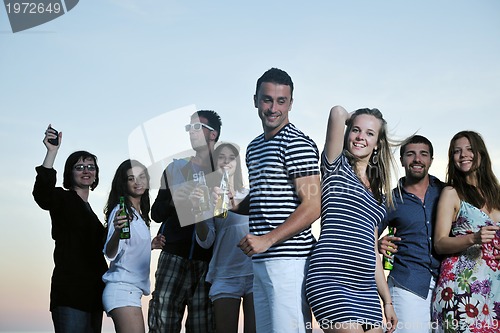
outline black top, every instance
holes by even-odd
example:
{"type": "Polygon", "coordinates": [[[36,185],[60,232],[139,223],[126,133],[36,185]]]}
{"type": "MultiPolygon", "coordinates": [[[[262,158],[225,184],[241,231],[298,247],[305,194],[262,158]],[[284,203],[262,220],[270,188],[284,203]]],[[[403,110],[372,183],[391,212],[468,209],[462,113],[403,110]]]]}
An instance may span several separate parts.
{"type": "MultiPolygon", "coordinates": [[[[175,160],[167,167],[163,173],[161,181],[161,187],[151,209],[151,216],[153,220],[162,224],[159,232],[165,236],[166,242],[163,251],[188,259],[198,260],[210,262],[212,254],[212,248],[207,250],[201,247],[197,242],[194,236],[195,230],[195,225],[191,224],[183,227],[180,224],[178,215],[173,200],[171,191],[169,185],[169,181],[172,185],[178,185],[184,182],[192,180],[193,168],[196,170],[189,158],[179,160],[175,160]]],[[[194,214],[192,218],[194,220],[194,214]]]]}
{"type": "Polygon", "coordinates": [[[103,249],[105,238],[105,229],[88,203],[84,202],[75,191],[56,187],[56,170],[40,166],[36,168],[37,174],[33,192],[34,199],[41,208],[50,212],[52,227],[52,237],[55,241],[54,258],[55,265],[52,277],[50,299],[50,310],[57,306],[66,306],[88,312],[95,311],[102,311],[102,293],[105,286],[101,276],[107,271],[107,264],[103,255],[103,249]]]}

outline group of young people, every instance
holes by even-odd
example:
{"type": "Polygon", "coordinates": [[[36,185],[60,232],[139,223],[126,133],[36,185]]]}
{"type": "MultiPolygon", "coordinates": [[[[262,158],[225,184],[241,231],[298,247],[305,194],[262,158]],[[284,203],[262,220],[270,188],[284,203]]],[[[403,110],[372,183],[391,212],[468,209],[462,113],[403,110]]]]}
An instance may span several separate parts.
{"type": "Polygon", "coordinates": [[[215,111],[205,110],[195,111],[186,127],[195,156],[174,160],[163,172],[160,189],[151,209],[151,220],[162,223],[159,234],[152,241],[149,229],[149,176],[146,167],[136,161],[124,161],[116,172],[105,211],[107,228],[103,226],[86,201],[90,192],[99,183],[97,157],[87,152],[74,152],[65,163],[63,189],[55,186],[56,174],[52,167],[59,146],[48,142],[57,135],[48,127],[44,141],[48,153],[38,171],[33,193],[39,206],[50,211],[55,245],[50,308],[56,332],[100,332],[103,308],[113,319],[117,332],[141,332],[145,331],[140,304],[140,296],[149,294],[150,250],[161,247],[148,314],[149,332],[180,332],[184,315],[187,307],[186,332],[237,332],[240,306],[243,301],[245,332],[312,332],[312,313],[323,332],[497,332],[500,328],[500,185],[492,170],[491,160],[482,137],[474,131],[460,131],[450,140],[446,184],[428,174],[433,158],[433,146],[427,138],[416,134],[398,145],[388,137],[386,120],[378,109],[364,109],[348,112],[341,106],[332,107],[328,117],[324,149],[320,155],[315,143],[288,120],[293,103],[293,81],[285,71],[272,67],[257,80],[254,103],[264,131],[248,145],[245,159],[248,170],[249,189],[244,186],[238,147],[227,142],[217,145],[223,124],[215,111]],[[213,215],[213,205],[222,194],[220,183],[224,173],[229,175],[227,192],[229,199],[227,216],[213,215]],[[391,178],[395,163],[393,147],[400,145],[400,161],[406,174],[393,189],[391,178]],[[386,280],[380,254],[394,259],[393,269],[386,280]],[[199,202],[206,199],[198,182],[204,178],[210,191],[207,210],[199,202]],[[119,239],[126,218],[130,223],[131,239],[119,239]],[[320,217],[321,221],[320,237],[315,240],[310,227],[320,217]],[[119,196],[126,196],[127,217],[120,217],[119,196]],[[396,229],[395,235],[379,237],[388,225],[396,229]],[[103,253],[110,263],[109,271],[103,253]]]}
{"type": "Polygon", "coordinates": [[[33,194],[36,202],[44,209],[49,210],[52,221],[52,237],[55,241],[54,259],[55,265],[52,280],[50,308],[54,325],[55,332],[101,332],[103,309],[111,316],[118,332],[144,332],[144,322],[141,307],[141,296],[150,294],[150,266],[151,250],[161,248],[165,242],[162,234],[151,239],[151,235],[149,230],[150,220],[149,176],[147,168],[138,161],[127,159],[119,165],[113,178],[110,192],[104,211],[106,224],[102,224],[88,202],[89,193],[96,188],[99,182],[99,168],[96,156],[86,151],[76,151],[67,158],[64,169],[63,180],[64,189],[56,186],[56,173],[53,166],[59,148],[62,142],[62,133],[57,133],[49,126],[45,132],[44,142],[47,152],[42,165],[36,168],[37,174],[33,194]],[[131,236],[126,239],[121,239],[120,234],[126,222],[131,236]],[[109,269],[105,259],[110,262],[109,269]]]}

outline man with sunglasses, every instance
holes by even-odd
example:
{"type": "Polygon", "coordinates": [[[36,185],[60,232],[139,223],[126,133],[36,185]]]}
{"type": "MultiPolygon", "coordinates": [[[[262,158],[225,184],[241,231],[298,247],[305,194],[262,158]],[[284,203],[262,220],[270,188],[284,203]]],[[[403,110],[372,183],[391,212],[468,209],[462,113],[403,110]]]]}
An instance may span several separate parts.
{"type": "Polygon", "coordinates": [[[193,189],[193,182],[201,173],[208,174],[214,171],[213,156],[214,146],[219,138],[221,126],[221,119],[216,112],[209,110],[199,110],[192,115],[190,124],[186,125],[185,129],[189,134],[191,145],[195,152],[195,156],[182,159],[176,159],[168,165],[163,174],[159,191],[151,210],[151,216],[154,221],[162,223],[160,231],[166,238],[166,243],[162,250],[158,262],[155,286],[149,306],[148,320],[149,332],[180,332],[184,313],[187,305],[186,332],[214,332],[214,324],[212,310],[212,305],[208,297],[209,285],[205,282],[205,278],[212,253],[211,249],[206,250],[199,246],[195,239],[195,229],[194,224],[197,212],[188,198],[193,189]]]}

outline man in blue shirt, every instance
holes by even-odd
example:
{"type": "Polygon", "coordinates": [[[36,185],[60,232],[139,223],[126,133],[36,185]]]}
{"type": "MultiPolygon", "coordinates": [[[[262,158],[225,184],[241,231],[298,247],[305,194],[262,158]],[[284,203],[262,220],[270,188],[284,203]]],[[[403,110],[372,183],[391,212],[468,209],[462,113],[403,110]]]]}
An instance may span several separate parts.
{"type": "Polygon", "coordinates": [[[437,209],[438,199],[443,185],[439,179],[427,173],[433,161],[433,148],[431,142],[425,137],[418,135],[414,135],[405,140],[400,149],[400,160],[405,170],[405,177],[400,179],[400,187],[393,190],[395,209],[388,209],[388,218],[378,226],[380,235],[388,225],[395,228],[395,237],[385,236],[379,240],[379,251],[388,257],[387,250],[391,251],[394,255],[394,261],[393,268],[388,277],[388,283],[391,293],[394,309],[399,320],[397,329],[397,333],[406,332],[429,332],[431,327],[431,307],[432,293],[439,270],[440,260],[433,248],[433,231],[437,209]]]}

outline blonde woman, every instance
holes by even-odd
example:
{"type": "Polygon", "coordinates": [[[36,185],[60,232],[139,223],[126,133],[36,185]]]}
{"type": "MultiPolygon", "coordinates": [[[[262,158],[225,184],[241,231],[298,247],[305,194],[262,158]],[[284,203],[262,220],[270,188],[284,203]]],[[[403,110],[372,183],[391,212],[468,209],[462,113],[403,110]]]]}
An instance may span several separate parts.
{"type": "MultiPolygon", "coordinates": [[[[217,333],[237,333],[240,309],[240,304],[243,304],[244,324],[244,333],[255,333],[255,319],[253,297],[253,278],[252,259],[244,254],[237,246],[239,242],[249,231],[249,215],[241,215],[229,210],[226,218],[215,218],[200,222],[196,224],[197,242],[204,248],[209,248],[213,246],[213,253],[206,279],[211,285],[209,296],[213,303],[217,333]]],[[[227,171],[229,178],[229,195],[232,208],[248,195],[248,189],[244,187],[239,152],[237,147],[229,143],[221,143],[214,152],[214,157],[217,167],[217,176],[222,177],[222,172],[227,171]]]]}
{"type": "Polygon", "coordinates": [[[376,109],[360,109],[349,114],[343,107],[337,106],[331,109],[328,124],[325,146],[321,159],[322,171],[322,189],[321,230],[319,239],[313,251],[306,282],[306,288],[308,299],[315,317],[324,332],[347,333],[382,332],[383,323],[379,295],[382,299],[385,317],[389,327],[388,332],[394,331],[397,320],[377,247],[378,232],[377,225],[386,217],[385,198],[386,194],[389,207],[391,203],[390,170],[393,163],[387,133],[386,123],[380,111],[376,109]]]}

